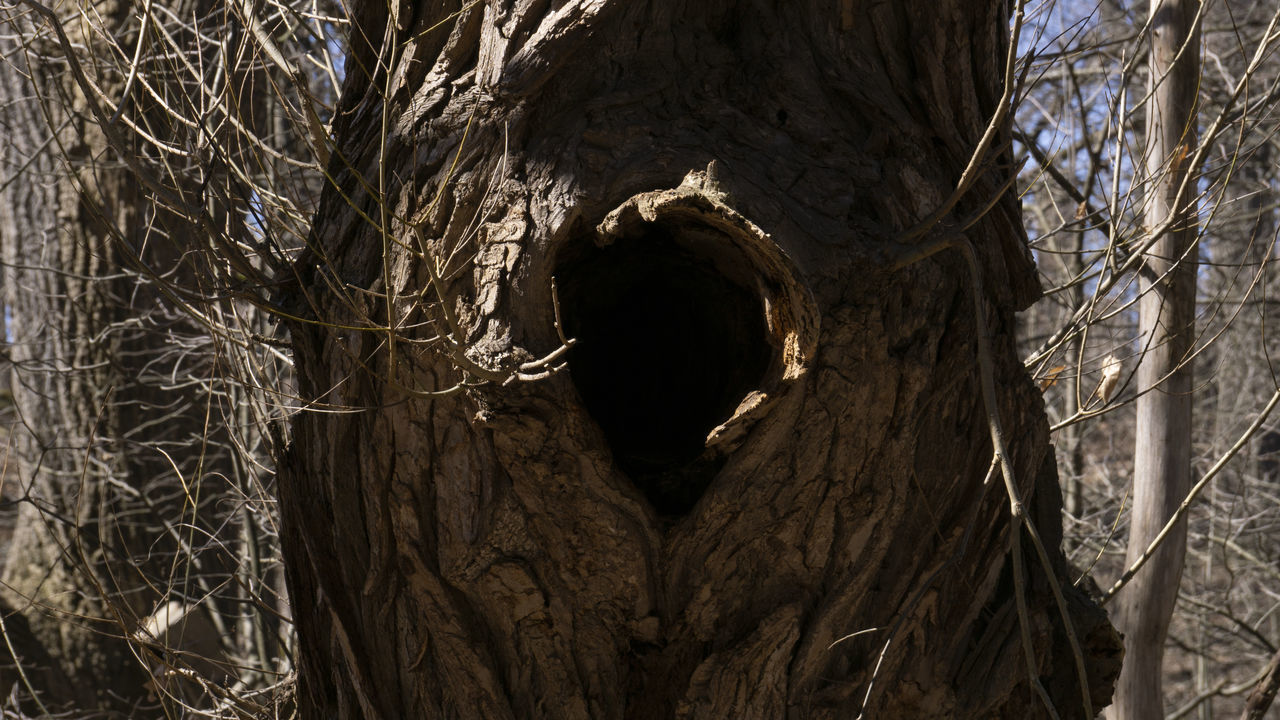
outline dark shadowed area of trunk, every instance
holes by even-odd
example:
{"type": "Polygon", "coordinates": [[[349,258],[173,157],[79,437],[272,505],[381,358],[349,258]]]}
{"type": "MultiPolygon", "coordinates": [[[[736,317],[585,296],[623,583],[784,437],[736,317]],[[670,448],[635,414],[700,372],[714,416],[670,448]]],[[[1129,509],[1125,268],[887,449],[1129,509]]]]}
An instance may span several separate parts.
{"type": "MultiPolygon", "coordinates": [[[[965,0],[889,3],[579,2],[359,3],[328,191],[290,302],[302,321],[290,324],[305,401],[280,485],[285,547],[301,647],[302,704],[312,718],[821,718],[1034,717],[1045,712],[1028,686],[1009,566],[1009,504],[996,474],[978,376],[972,294],[963,257],[950,250],[892,273],[900,234],[937,209],[951,192],[999,101],[1009,30],[1003,4],[965,0]],[[559,348],[552,278],[565,333],[575,341],[564,371],[542,380],[538,360],[559,348]]],[[[985,274],[984,310],[993,328],[999,404],[1017,477],[1064,585],[1088,665],[1095,708],[1109,698],[1118,659],[1106,616],[1072,588],[1058,550],[1060,496],[1040,396],[1013,353],[1013,313],[1038,295],[1015,196],[1003,190],[1013,170],[1007,150],[996,153],[944,226],[990,211],[966,231],[985,274]]],[[[1064,718],[1083,715],[1071,653],[1042,568],[1028,551],[1030,630],[1040,677],[1064,718]]]]}

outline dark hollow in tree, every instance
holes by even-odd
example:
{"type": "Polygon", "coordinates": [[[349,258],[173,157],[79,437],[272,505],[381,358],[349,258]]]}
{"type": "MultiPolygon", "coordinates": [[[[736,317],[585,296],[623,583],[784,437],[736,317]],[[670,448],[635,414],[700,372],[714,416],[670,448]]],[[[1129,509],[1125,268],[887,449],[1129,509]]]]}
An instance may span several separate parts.
{"type": "Polygon", "coordinates": [[[606,435],[616,463],[645,494],[660,515],[684,515],[693,505],[725,460],[706,449],[708,434],[731,416],[743,399],[762,386],[765,372],[777,352],[769,345],[762,299],[729,276],[751,272],[741,261],[734,264],[727,241],[708,229],[701,253],[679,241],[661,226],[648,225],[638,234],[603,246],[568,247],[557,270],[566,330],[577,343],[568,357],[571,376],[585,407],[606,435]]]}
{"type": "MultiPolygon", "coordinates": [[[[1006,718],[1044,714],[1029,685],[1011,575],[1009,507],[999,482],[985,483],[993,456],[979,382],[973,296],[963,257],[950,250],[895,271],[904,232],[940,207],[952,191],[998,105],[1008,43],[1008,5],[980,0],[729,2],[413,3],[356,2],[346,85],[335,122],[332,178],[288,302],[300,391],[306,400],[349,411],[300,413],[280,479],[282,530],[300,645],[300,704],[309,717],[614,718],[1006,718]],[[688,367],[646,375],[638,366],[670,363],[680,341],[734,366],[680,392],[661,382],[688,367]],[[583,336],[565,371],[542,380],[501,382],[557,349],[552,277],[572,331],[583,336]],[[696,499],[656,494],[643,476],[654,467],[696,474],[696,499]],[[649,288],[630,284],[629,271],[660,275],[649,288]],[[679,337],[657,338],[681,311],[679,337]]],[[[1010,177],[1006,127],[974,183],[940,228],[981,216],[966,231],[985,279],[979,303],[990,327],[998,403],[1020,492],[1052,555],[1047,569],[1026,552],[1029,637],[1037,675],[1064,718],[1084,716],[1069,643],[1049,589],[1050,574],[1062,584],[1085,658],[1093,707],[1106,704],[1117,667],[1116,638],[1103,613],[1072,586],[1060,550],[1060,497],[1042,401],[1013,350],[1013,315],[1039,293],[1010,177]]]]}

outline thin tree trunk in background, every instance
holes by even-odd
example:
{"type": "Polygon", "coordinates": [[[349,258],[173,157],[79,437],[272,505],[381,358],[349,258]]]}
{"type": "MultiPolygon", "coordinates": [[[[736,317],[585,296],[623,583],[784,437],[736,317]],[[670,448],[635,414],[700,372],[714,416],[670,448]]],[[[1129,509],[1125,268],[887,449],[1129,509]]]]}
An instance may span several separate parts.
{"type": "MultiPolygon", "coordinates": [[[[1060,430],[1061,443],[1068,459],[1067,476],[1064,482],[1064,510],[1077,520],[1084,514],[1084,489],[1085,457],[1083,437],[1085,433],[1084,425],[1077,423],[1060,430]]],[[[1077,366],[1077,371],[1068,373],[1067,386],[1064,392],[1064,417],[1069,417],[1080,410],[1080,402],[1088,406],[1091,401],[1092,388],[1084,389],[1078,364],[1083,358],[1084,338],[1073,338],[1068,345],[1070,364],[1077,366]]],[[[1083,267],[1084,231],[1069,233],[1072,245],[1065,251],[1066,278],[1080,277],[1083,267]]],[[[1085,299],[1085,289],[1083,283],[1076,283],[1069,289],[1070,307],[1082,307],[1085,299]]],[[[1102,404],[1102,398],[1097,398],[1092,401],[1102,404]]]]}
{"type": "MultiPolygon", "coordinates": [[[[1136,562],[1175,511],[1190,489],[1192,382],[1190,354],[1194,341],[1197,262],[1194,180],[1178,199],[1179,186],[1196,171],[1185,163],[1196,142],[1196,109],[1199,63],[1199,37],[1194,25],[1199,4],[1196,0],[1165,0],[1152,3],[1150,72],[1152,86],[1147,115],[1147,170],[1146,227],[1153,232],[1173,219],[1170,229],[1150,248],[1140,275],[1139,337],[1143,347],[1137,376],[1139,388],[1146,391],[1137,401],[1133,510],[1125,564],[1136,562]]],[[[1179,524],[1140,573],[1118,595],[1117,626],[1125,636],[1126,655],[1110,717],[1120,720],[1153,720],[1163,717],[1162,666],[1165,639],[1176,600],[1185,554],[1186,520],[1179,524]]]]}

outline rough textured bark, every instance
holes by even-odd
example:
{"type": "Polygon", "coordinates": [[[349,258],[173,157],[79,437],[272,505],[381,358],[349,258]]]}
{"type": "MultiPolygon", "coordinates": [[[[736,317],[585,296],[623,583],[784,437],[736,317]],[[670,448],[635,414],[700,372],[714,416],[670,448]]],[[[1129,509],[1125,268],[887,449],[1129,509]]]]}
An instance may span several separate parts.
{"type": "MultiPolygon", "coordinates": [[[[983,484],[993,459],[978,381],[972,298],[963,258],[946,252],[893,273],[898,235],[944,203],[997,105],[1009,31],[1003,4],[983,2],[826,3],[592,1],[356,4],[347,82],[335,126],[334,187],[325,196],[288,310],[302,392],[314,409],[297,417],[280,487],[285,549],[300,645],[300,701],[307,718],[752,718],[1035,717],[1045,713],[1028,688],[1010,576],[1008,503],[997,481],[983,484]],[[566,329],[576,340],[565,371],[540,381],[492,382],[557,349],[552,277],[566,329]]],[[[995,207],[967,231],[987,276],[982,305],[994,328],[999,404],[1020,486],[1050,547],[1088,658],[1094,707],[1106,704],[1118,649],[1106,617],[1067,582],[1057,545],[1060,501],[1041,400],[1013,352],[1013,314],[1038,292],[1004,153],[989,162],[946,226],[995,207]]],[[[1041,566],[1031,561],[1028,602],[1037,671],[1065,718],[1083,715],[1069,648],[1041,566]]]]}
{"type": "MultiPolygon", "coordinates": [[[[1195,188],[1192,181],[1179,197],[1179,189],[1196,168],[1187,167],[1186,159],[1197,143],[1196,111],[1199,73],[1199,38],[1195,22],[1200,3],[1190,0],[1166,0],[1151,3],[1151,91],[1148,105],[1146,150],[1148,186],[1145,225],[1153,231],[1168,229],[1149,249],[1140,273],[1139,333],[1143,347],[1136,380],[1144,393],[1137,400],[1133,503],[1125,565],[1131,565],[1145,552],[1190,490],[1193,373],[1190,360],[1195,338],[1196,255],[1195,188]]],[[[1140,573],[1117,595],[1117,626],[1125,636],[1125,666],[1121,673],[1111,717],[1128,720],[1164,717],[1161,677],[1165,638],[1177,597],[1185,553],[1186,521],[1176,527],[1140,573]]]]}

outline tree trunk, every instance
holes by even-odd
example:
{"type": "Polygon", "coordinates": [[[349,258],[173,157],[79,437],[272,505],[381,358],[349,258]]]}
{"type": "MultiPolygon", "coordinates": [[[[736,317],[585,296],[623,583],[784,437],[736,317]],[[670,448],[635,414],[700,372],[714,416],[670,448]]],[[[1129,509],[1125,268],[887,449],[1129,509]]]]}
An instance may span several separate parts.
{"type": "MultiPolygon", "coordinates": [[[[1149,249],[1140,272],[1139,336],[1143,346],[1137,377],[1142,393],[1137,402],[1133,507],[1125,565],[1132,565],[1146,550],[1189,492],[1191,467],[1192,351],[1195,339],[1196,239],[1194,168],[1187,165],[1196,145],[1196,111],[1200,55],[1196,18],[1200,3],[1194,0],[1163,0],[1151,3],[1151,92],[1148,104],[1146,153],[1148,185],[1145,224],[1153,233],[1168,229],[1149,249]]],[[[1111,717],[1126,720],[1163,718],[1162,667],[1165,640],[1177,596],[1185,552],[1186,524],[1181,520],[1140,573],[1118,593],[1117,626],[1125,636],[1125,660],[1111,717]]]]}
{"type": "MultiPolygon", "coordinates": [[[[764,3],[575,1],[564,3],[357,3],[331,176],[288,310],[305,412],[298,416],[281,480],[282,533],[300,643],[300,701],[306,718],[661,718],[1038,717],[1046,713],[1028,685],[1011,572],[1008,501],[988,473],[993,457],[979,383],[973,294],[962,255],[947,251],[893,272],[906,247],[894,239],[944,204],[999,103],[1009,26],[1003,4],[963,0],[868,3],[764,3]],[[533,379],[563,362],[556,318],[573,341],[567,371],[533,379]]],[[[1041,398],[1013,353],[1013,313],[1038,293],[1015,198],[1004,190],[1012,168],[1001,150],[943,225],[983,215],[967,232],[987,281],[980,304],[992,328],[999,405],[1019,486],[1047,544],[1087,656],[1093,707],[1106,704],[1118,648],[1105,616],[1067,582],[1058,543],[1060,499],[1041,398]]],[[[1042,567],[1028,551],[1028,619],[1036,672],[1064,717],[1084,716],[1071,652],[1042,567]]]]}

